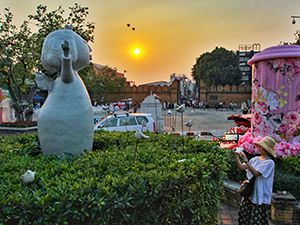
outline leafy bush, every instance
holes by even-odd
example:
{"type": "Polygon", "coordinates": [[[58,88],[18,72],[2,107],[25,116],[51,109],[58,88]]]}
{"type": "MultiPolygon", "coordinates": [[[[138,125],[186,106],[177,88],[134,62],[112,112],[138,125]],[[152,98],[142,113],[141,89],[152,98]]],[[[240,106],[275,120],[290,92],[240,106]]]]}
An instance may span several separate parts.
{"type": "Polygon", "coordinates": [[[124,133],[100,131],[95,134],[93,151],[83,153],[79,155],[66,155],[63,159],[56,156],[43,156],[39,150],[37,135],[32,134],[22,135],[15,137],[2,138],[0,144],[0,185],[0,223],[9,224],[129,224],[217,224],[218,206],[223,192],[222,181],[226,175],[228,152],[220,148],[214,143],[196,141],[192,138],[184,138],[184,148],[182,144],[182,138],[172,135],[153,133],[146,133],[151,137],[137,142],[131,132],[124,133]],[[36,172],[35,180],[31,183],[24,183],[18,178],[29,169],[36,172]]]}
{"type": "Polygon", "coordinates": [[[298,176],[296,176],[291,173],[282,172],[280,169],[277,169],[274,182],[273,190],[277,191],[281,191],[286,190],[292,193],[296,199],[300,200],[300,189],[299,191],[300,183],[300,177],[298,176]]]}
{"type": "Polygon", "coordinates": [[[284,172],[288,173],[292,174],[296,176],[300,176],[300,157],[289,157],[285,158],[282,158],[276,162],[276,166],[282,171],[286,171],[284,172]]]}

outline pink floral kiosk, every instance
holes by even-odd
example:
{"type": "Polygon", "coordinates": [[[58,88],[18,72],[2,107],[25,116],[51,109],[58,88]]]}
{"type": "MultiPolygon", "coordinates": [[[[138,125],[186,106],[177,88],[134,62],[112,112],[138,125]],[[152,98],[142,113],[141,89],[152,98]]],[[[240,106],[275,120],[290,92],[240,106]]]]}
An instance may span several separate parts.
{"type": "Polygon", "coordinates": [[[253,67],[252,84],[252,110],[251,129],[239,139],[239,146],[247,150],[250,154],[254,154],[258,153],[257,149],[253,143],[267,136],[274,138],[277,142],[274,149],[278,157],[300,156],[300,46],[292,45],[284,45],[282,46],[270,47],[253,56],[247,63],[253,67]]]}

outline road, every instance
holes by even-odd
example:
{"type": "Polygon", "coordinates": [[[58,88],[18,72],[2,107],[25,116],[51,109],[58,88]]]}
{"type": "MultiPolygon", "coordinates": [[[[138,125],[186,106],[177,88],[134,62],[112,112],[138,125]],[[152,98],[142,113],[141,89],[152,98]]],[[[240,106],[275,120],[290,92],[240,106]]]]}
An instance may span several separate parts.
{"type": "MultiPolygon", "coordinates": [[[[190,129],[190,131],[204,132],[208,132],[220,134],[227,132],[230,128],[235,126],[232,120],[227,119],[230,115],[234,115],[241,114],[241,110],[233,111],[226,109],[222,109],[218,111],[214,109],[210,109],[202,110],[197,108],[195,109],[191,108],[187,108],[183,114],[183,123],[189,122],[188,121],[193,119],[193,125],[190,129]]],[[[181,114],[174,111],[176,110],[171,110],[171,115],[169,115],[167,110],[162,112],[164,119],[164,128],[166,132],[172,132],[172,128],[170,126],[170,120],[172,125],[175,128],[175,132],[182,132],[181,119],[181,114]],[[176,119],[176,125],[175,127],[174,125],[176,119]],[[176,118],[175,120],[175,116],[176,114],[176,118]]],[[[183,132],[188,132],[189,128],[185,125],[183,125],[183,132]]]]}

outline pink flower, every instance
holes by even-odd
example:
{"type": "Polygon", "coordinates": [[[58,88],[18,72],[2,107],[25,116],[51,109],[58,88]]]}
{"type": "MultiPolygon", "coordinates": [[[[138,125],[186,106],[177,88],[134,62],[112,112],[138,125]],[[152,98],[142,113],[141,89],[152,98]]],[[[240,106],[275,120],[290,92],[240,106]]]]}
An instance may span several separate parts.
{"type": "Polygon", "coordinates": [[[262,135],[262,131],[261,131],[260,127],[256,127],[254,131],[254,137],[261,136],[262,135]]]}
{"type": "Polygon", "coordinates": [[[253,122],[254,126],[258,126],[262,123],[264,122],[265,118],[261,113],[260,111],[255,111],[253,115],[253,122]]]}
{"type": "Polygon", "coordinates": [[[255,81],[252,86],[252,99],[255,97],[257,97],[257,92],[259,83],[256,81],[255,81]]]}
{"type": "Polygon", "coordinates": [[[293,67],[292,72],[293,75],[299,75],[300,73],[300,67],[296,66],[298,67],[293,67]]]}
{"type": "Polygon", "coordinates": [[[285,133],[288,129],[289,128],[288,124],[285,124],[283,123],[279,126],[278,131],[282,132],[280,133],[285,133]]]}
{"type": "Polygon", "coordinates": [[[295,129],[300,123],[300,117],[299,113],[298,113],[294,111],[289,111],[291,112],[287,112],[283,118],[283,123],[288,124],[290,128],[295,129]]]}
{"type": "Polygon", "coordinates": [[[289,58],[291,59],[286,59],[286,61],[287,65],[296,66],[300,66],[300,60],[297,58],[289,58]]]}
{"type": "Polygon", "coordinates": [[[274,131],[274,127],[272,126],[270,122],[266,121],[263,123],[262,130],[262,136],[267,136],[271,135],[274,131]]]}
{"type": "Polygon", "coordinates": [[[262,101],[257,101],[259,102],[255,103],[255,110],[259,110],[263,113],[266,114],[268,111],[268,107],[266,103],[262,101]]]}
{"type": "Polygon", "coordinates": [[[275,68],[280,67],[284,65],[285,61],[284,59],[278,59],[274,60],[270,60],[270,62],[273,66],[273,68],[275,68]]]}
{"type": "Polygon", "coordinates": [[[296,62],[296,60],[294,59],[288,58],[290,59],[287,59],[285,60],[287,65],[293,66],[297,65],[295,64],[296,62]]]}
{"type": "Polygon", "coordinates": [[[259,82],[258,81],[254,81],[252,85],[252,88],[257,90],[259,87],[259,82]]]}
{"type": "MultiPolygon", "coordinates": [[[[300,144],[299,142],[295,143],[288,143],[284,140],[281,141],[274,146],[274,150],[277,154],[277,158],[286,157],[295,157],[300,156],[300,144]]],[[[262,138],[262,136],[253,137],[251,133],[252,132],[247,132],[246,134],[240,137],[239,141],[238,146],[244,148],[248,153],[253,154],[258,154],[258,150],[254,144],[255,142],[259,142],[262,138]]]]}

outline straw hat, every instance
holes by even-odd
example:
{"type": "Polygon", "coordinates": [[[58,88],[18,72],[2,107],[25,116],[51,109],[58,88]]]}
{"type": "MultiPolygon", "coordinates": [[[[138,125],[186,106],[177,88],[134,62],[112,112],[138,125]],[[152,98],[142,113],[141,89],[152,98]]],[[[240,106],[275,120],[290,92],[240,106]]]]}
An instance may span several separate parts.
{"type": "Polygon", "coordinates": [[[274,150],[274,147],[276,143],[274,139],[270,137],[266,136],[267,137],[264,137],[261,141],[253,143],[256,145],[254,146],[259,146],[263,148],[265,150],[271,155],[272,155],[275,159],[277,155],[276,154],[274,150]]]}

